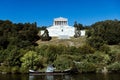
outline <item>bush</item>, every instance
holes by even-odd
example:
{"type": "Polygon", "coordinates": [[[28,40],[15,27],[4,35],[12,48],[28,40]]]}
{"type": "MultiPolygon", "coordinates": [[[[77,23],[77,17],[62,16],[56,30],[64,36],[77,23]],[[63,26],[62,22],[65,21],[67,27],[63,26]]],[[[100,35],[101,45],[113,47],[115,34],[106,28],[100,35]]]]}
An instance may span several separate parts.
{"type": "Polygon", "coordinates": [[[0,72],[11,73],[11,67],[5,66],[0,66],[0,72]]]}
{"type": "Polygon", "coordinates": [[[51,40],[51,36],[50,38],[49,33],[47,29],[46,29],[42,36],[41,37],[42,42],[43,41],[47,41],[51,40]]]}
{"type": "Polygon", "coordinates": [[[28,51],[21,59],[22,63],[22,67],[26,69],[28,68],[29,69],[36,69],[38,65],[40,67],[44,64],[42,63],[43,61],[42,62],[43,57],[39,55],[34,51],[28,51]]]}
{"type": "Polygon", "coordinates": [[[101,46],[102,46],[106,43],[105,42],[102,38],[97,36],[98,37],[94,37],[88,38],[87,43],[91,46],[97,50],[99,50],[101,46]]]}
{"type": "Polygon", "coordinates": [[[82,54],[93,54],[95,51],[90,45],[86,44],[84,45],[83,46],[78,48],[79,49],[79,53],[82,54]]]}
{"type": "Polygon", "coordinates": [[[79,71],[80,72],[84,73],[91,72],[96,72],[96,65],[94,63],[83,61],[85,62],[82,62],[78,64],[76,64],[79,71]]]}
{"type": "Polygon", "coordinates": [[[90,62],[95,63],[97,67],[101,67],[105,66],[109,63],[110,59],[109,55],[101,53],[102,52],[95,52],[97,53],[87,55],[86,58],[87,61],[90,62]]]}
{"type": "Polygon", "coordinates": [[[106,54],[110,52],[110,50],[109,46],[108,46],[104,44],[104,45],[100,47],[100,51],[107,53],[106,54]]]}
{"type": "Polygon", "coordinates": [[[120,72],[120,62],[115,62],[111,64],[107,67],[109,71],[116,72],[120,72]]]}
{"type": "Polygon", "coordinates": [[[59,70],[71,69],[73,64],[72,58],[71,60],[67,55],[61,55],[59,56],[58,56],[56,60],[54,62],[55,67],[59,70]]]}
{"type": "Polygon", "coordinates": [[[19,68],[18,66],[14,66],[13,68],[12,66],[11,73],[20,73],[19,68]]]}
{"type": "Polygon", "coordinates": [[[49,41],[53,38],[51,37],[41,37],[41,40],[44,41],[49,41]]]}
{"type": "Polygon", "coordinates": [[[20,73],[29,73],[29,68],[21,67],[20,68],[20,73]]]}

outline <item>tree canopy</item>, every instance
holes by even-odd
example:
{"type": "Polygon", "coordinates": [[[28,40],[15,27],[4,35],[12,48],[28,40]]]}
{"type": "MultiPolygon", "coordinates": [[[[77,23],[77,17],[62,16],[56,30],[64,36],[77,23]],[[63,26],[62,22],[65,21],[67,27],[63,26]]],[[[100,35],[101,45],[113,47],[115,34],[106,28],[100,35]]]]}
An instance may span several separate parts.
{"type": "Polygon", "coordinates": [[[88,37],[88,41],[90,45],[93,45],[91,46],[98,48],[96,47],[100,48],[98,47],[104,44],[109,44],[110,45],[119,44],[120,42],[120,21],[116,20],[105,20],[107,21],[96,22],[95,24],[91,25],[91,29],[90,30],[89,29],[87,33],[88,37]]]}
{"type": "Polygon", "coordinates": [[[6,49],[8,46],[13,45],[17,45],[15,46],[23,48],[31,45],[36,45],[36,43],[35,43],[39,38],[38,34],[37,36],[38,32],[38,29],[36,25],[36,23],[31,23],[33,24],[27,23],[23,23],[25,24],[21,23],[15,24],[8,20],[4,21],[0,20],[0,48],[3,49],[1,48],[6,49]]]}

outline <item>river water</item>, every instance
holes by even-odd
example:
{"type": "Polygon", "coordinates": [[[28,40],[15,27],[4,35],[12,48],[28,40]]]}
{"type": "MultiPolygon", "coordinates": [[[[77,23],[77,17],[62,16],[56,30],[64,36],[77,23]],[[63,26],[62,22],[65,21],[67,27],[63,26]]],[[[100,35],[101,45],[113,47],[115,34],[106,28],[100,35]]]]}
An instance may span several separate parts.
{"type": "Polygon", "coordinates": [[[48,75],[43,75],[45,76],[38,75],[32,76],[28,74],[21,75],[19,74],[13,74],[15,75],[11,74],[0,74],[0,80],[120,80],[120,74],[118,73],[113,73],[115,74],[111,73],[113,74],[84,74],[70,75],[54,75],[56,76],[48,75]]]}

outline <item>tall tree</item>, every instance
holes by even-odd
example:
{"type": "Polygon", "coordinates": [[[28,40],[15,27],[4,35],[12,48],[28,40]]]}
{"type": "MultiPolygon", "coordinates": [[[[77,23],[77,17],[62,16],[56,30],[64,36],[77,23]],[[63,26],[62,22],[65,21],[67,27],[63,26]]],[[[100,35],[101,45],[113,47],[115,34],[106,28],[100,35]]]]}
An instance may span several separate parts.
{"type": "Polygon", "coordinates": [[[77,37],[75,38],[80,37],[81,33],[82,28],[83,30],[83,25],[79,23],[79,24],[75,21],[74,25],[75,29],[75,33],[74,37],[77,37]]]}

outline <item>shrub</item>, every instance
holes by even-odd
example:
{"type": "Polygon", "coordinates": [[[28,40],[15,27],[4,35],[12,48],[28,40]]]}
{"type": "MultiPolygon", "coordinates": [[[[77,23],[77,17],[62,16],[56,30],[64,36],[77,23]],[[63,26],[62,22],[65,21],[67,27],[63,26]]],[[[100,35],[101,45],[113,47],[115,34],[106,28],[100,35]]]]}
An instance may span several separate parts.
{"type": "Polygon", "coordinates": [[[11,72],[14,73],[20,73],[19,68],[18,66],[14,66],[13,68],[12,66],[11,72]]]}
{"type": "Polygon", "coordinates": [[[11,67],[5,66],[0,66],[0,72],[11,73],[11,67]]]}
{"type": "Polygon", "coordinates": [[[20,68],[20,73],[29,73],[29,68],[21,67],[20,68]]]}
{"type": "Polygon", "coordinates": [[[115,62],[111,64],[107,67],[109,71],[116,72],[120,72],[120,62],[115,62]]]}
{"type": "Polygon", "coordinates": [[[85,62],[82,62],[78,64],[76,64],[79,71],[80,72],[84,73],[89,72],[96,72],[96,65],[94,63],[83,61],[85,62]]]}
{"type": "Polygon", "coordinates": [[[116,53],[115,56],[115,61],[118,61],[119,63],[120,59],[120,53],[116,53]]]}
{"type": "Polygon", "coordinates": [[[72,59],[71,59],[66,55],[62,55],[58,56],[56,60],[54,62],[55,67],[59,70],[63,70],[72,68],[73,63],[72,59]]]}
{"type": "Polygon", "coordinates": [[[97,36],[98,37],[91,37],[87,39],[87,43],[91,46],[97,50],[99,50],[101,46],[102,46],[106,43],[105,42],[102,38],[97,36]]]}
{"type": "Polygon", "coordinates": [[[29,69],[35,69],[38,65],[40,68],[40,64],[42,67],[42,61],[43,57],[37,54],[36,52],[32,51],[28,51],[21,59],[22,63],[22,67],[26,69],[28,68],[29,69]]]}
{"type": "Polygon", "coordinates": [[[43,41],[47,41],[51,40],[51,36],[50,38],[49,33],[47,29],[46,29],[42,36],[41,37],[42,42],[43,41]]]}
{"type": "Polygon", "coordinates": [[[82,54],[93,54],[95,51],[90,45],[86,44],[84,45],[83,46],[78,48],[79,49],[79,53],[82,54]]]}
{"type": "Polygon", "coordinates": [[[86,58],[87,61],[90,62],[94,63],[98,66],[96,67],[101,67],[105,66],[109,63],[110,59],[109,55],[101,53],[102,52],[95,52],[97,53],[87,55],[86,58]]]}
{"type": "Polygon", "coordinates": [[[110,50],[109,46],[108,46],[104,44],[104,45],[100,47],[100,51],[107,53],[106,54],[110,52],[110,50]]]}

